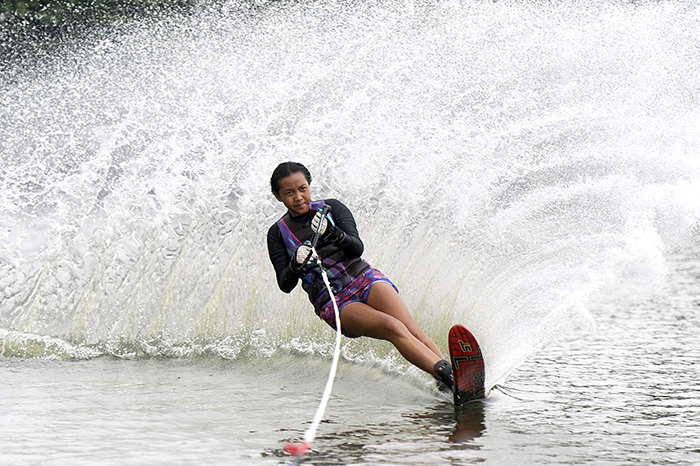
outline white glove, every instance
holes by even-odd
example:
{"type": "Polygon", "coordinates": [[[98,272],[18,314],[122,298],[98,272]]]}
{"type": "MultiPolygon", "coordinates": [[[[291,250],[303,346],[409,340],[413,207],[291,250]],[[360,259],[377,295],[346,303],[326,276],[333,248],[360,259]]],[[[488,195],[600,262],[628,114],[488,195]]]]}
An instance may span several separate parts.
{"type": "Polygon", "coordinates": [[[322,237],[325,233],[328,227],[328,220],[327,216],[323,216],[321,211],[317,211],[313,218],[311,223],[311,227],[312,231],[316,234],[317,233],[322,237]]]}
{"type": "Polygon", "coordinates": [[[297,250],[294,256],[294,268],[300,271],[304,265],[311,266],[321,261],[317,255],[310,245],[306,244],[301,244],[297,250]]]}

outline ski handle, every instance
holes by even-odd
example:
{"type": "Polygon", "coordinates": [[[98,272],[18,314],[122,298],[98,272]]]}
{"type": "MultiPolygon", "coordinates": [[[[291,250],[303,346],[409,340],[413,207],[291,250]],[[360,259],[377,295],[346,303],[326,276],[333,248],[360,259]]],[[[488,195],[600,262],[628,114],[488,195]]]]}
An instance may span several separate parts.
{"type": "MultiPolygon", "coordinates": [[[[315,250],[316,245],[320,236],[320,230],[317,230],[314,234],[311,245],[312,250],[316,251],[315,250]]],[[[332,208],[328,205],[324,205],[324,206],[321,210],[321,216],[322,218],[326,216],[331,209],[332,208]]],[[[304,267],[305,267],[311,256],[311,253],[305,260],[303,264],[302,265],[302,271],[304,267]]]]}

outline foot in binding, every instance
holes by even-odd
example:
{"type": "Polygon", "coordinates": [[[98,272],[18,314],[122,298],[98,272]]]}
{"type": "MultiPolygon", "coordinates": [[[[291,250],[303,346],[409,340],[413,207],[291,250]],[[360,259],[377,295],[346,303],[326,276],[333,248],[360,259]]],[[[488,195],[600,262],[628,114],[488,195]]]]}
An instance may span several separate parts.
{"type": "Polygon", "coordinates": [[[446,393],[453,393],[454,388],[454,384],[451,364],[445,360],[441,360],[436,363],[434,367],[434,371],[439,378],[437,380],[437,387],[439,391],[446,393]]]}

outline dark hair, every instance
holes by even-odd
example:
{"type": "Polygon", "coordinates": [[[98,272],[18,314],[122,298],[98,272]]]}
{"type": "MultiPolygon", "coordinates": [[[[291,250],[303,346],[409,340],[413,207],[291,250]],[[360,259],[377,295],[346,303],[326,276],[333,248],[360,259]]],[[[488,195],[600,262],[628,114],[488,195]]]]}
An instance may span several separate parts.
{"type": "Polygon", "coordinates": [[[309,170],[302,164],[295,162],[285,162],[280,164],[279,164],[273,172],[270,182],[272,193],[278,196],[281,188],[280,185],[281,180],[295,173],[303,173],[308,183],[310,184],[312,180],[309,170]]]}

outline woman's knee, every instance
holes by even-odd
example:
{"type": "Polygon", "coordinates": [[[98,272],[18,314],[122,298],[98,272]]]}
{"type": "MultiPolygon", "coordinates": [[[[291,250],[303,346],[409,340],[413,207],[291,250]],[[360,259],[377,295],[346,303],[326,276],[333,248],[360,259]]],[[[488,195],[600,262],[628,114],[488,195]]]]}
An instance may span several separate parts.
{"type": "Polygon", "coordinates": [[[410,335],[410,331],[409,330],[404,323],[394,317],[387,315],[385,320],[383,319],[381,327],[381,332],[384,336],[386,340],[393,341],[400,338],[404,338],[410,335]]]}

